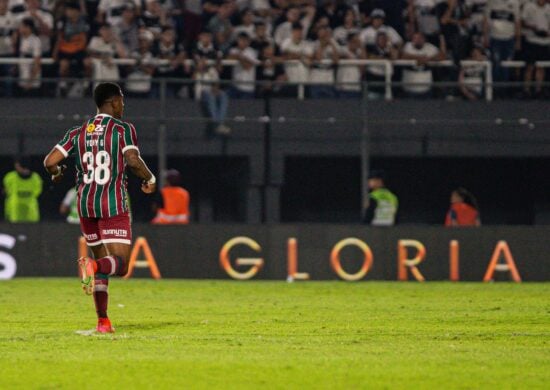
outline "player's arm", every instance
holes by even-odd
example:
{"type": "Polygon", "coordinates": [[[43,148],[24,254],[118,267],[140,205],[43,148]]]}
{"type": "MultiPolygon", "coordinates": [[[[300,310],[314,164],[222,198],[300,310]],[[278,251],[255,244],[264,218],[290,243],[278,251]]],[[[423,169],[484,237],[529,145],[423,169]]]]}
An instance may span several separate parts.
{"type": "Polygon", "coordinates": [[[63,176],[63,173],[66,167],[65,165],[59,165],[65,158],[64,154],[55,146],[48,154],[45,158],[43,163],[46,170],[51,176],[52,182],[56,183],[60,182],[63,176]]]}
{"type": "Polygon", "coordinates": [[[128,166],[131,170],[138,178],[142,179],[142,191],[146,193],[153,193],[156,189],[156,178],[149,169],[146,164],[141,157],[138,150],[136,148],[132,148],[124,151],[124,157],[128,166]]]}

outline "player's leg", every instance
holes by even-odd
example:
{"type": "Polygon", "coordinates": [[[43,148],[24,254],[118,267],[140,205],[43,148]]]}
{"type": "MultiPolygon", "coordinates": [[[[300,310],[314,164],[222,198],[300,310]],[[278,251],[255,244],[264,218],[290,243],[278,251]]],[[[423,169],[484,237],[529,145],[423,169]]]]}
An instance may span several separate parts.
{"type": "Polygon", "coordinates": [[[131,246],[131,233],[129,216],[126,214],[109,218],[100,219],[98,224],[102,245],[92,249],[95,259],[93,262],[95,273],[94,302],[95,301],[98,320],[97,330],[102,333],[115,332],[107,315],[108,303],[108,285],[110,276],[124,276],[127,272],[131,246]]]}
{"type": "Polygon", "coordinates": [[[96,260],[93,260],[95,279],[93,291],[93,295],[98,321],[97,330],[103,333],[114,331],[108,319],[107,311],[108,305],[108,292],[109,276],[105,274],[97,272],[98,266],[97,260],[106,258],[109,254],[107,248],[102,244],[100,245],[90,247],[96,260]]]}
{"type": "MultiPolygon", "coordinates": [[[[95,255],[103,256],[106,254],[106,250],[103,246],[101,239],[99,228],[99,220],[96,218],[85,218],[81,217],[80,219],[81,231],[86,240],[88,247],[90,247],[95,255]]],[[[81,284],[84,291],[87,295],[91,295],[93,293],[95,282],[96,265],[93,260],[87,257],[79,258],[78,260],[79,273],[81,277],[81,284]]]]}

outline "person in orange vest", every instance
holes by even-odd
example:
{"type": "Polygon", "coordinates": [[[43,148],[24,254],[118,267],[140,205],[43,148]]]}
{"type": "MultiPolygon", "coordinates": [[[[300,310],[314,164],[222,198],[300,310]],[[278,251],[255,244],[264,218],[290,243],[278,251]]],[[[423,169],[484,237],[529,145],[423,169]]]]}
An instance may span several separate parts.
{"type": "Polygon", "coordinates": [[[162,206],[156,205],[156,215],[152,222],[154,224],[187,224],[189,221],[189,207],[190,197],[188,191],[180,186],[181,176],[179,172],[175,169],[171,169],[166,172],[165,177],[166,185],[161,189],[162,201],[162,206]]]}
{"type": "Polygon", "coordinates": [[[445,222],[445,226],[449,227],[464,226],[479,226],[481,225],[477,200],[475,198],[470,192],[463,188],[458,188],[451,193],[451,206],[447,214],[445,222]]]}

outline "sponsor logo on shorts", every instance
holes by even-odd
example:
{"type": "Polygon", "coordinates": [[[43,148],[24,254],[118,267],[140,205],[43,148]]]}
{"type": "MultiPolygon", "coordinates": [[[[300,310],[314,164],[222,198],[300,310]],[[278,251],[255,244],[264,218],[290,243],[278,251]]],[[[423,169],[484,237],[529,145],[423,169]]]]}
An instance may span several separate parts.
{"type": "Polygon", "coordinates": [[[124,229],[105,229],[103,230],[102,231],[102,235],[105,236],[125,237],[127,237],[128,233],[128,231],[124,229]]]}
{"type": "Polygon", "coordinates": [[[97,234],[93,233],[94,234],[85,234],[85,238],[89,241],[97,240],[98,238],[97,234]]]}

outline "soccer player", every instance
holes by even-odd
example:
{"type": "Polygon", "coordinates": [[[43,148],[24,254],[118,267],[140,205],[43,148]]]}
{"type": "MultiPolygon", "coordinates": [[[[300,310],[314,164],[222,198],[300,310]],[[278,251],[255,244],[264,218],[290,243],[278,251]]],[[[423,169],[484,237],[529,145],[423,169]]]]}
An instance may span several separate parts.
{"type": "Polygon", "coordinates": [[[93,94],[97,109],[97,114],[81,125],[69,129],[64,137],[50,152],[44,160],[44,165],[54,183],[58,183],[62,179],[65,166],[58,165],[67,157],[75,155],[78,211],[82,233],[93,253],[95,260],[86,257],[78,259],[78,264],[82,287],[86,294],[93,295],[98,317],[97,331],[101,333],[113,333],[114,329],[107,315],[108,297],[108,283],[110,275],[122,276],[127,273],[131,244],[131,229],[128,211],[125,166],[129,166],[132,172],[142,180],[141,190],[148,194],[156,191],[156,179],[140,156],[135,128],[132,124],[122,121],[124,106],[123,94],[120,87],[114,83],[101,83],[96,86],[93,94]]]}

